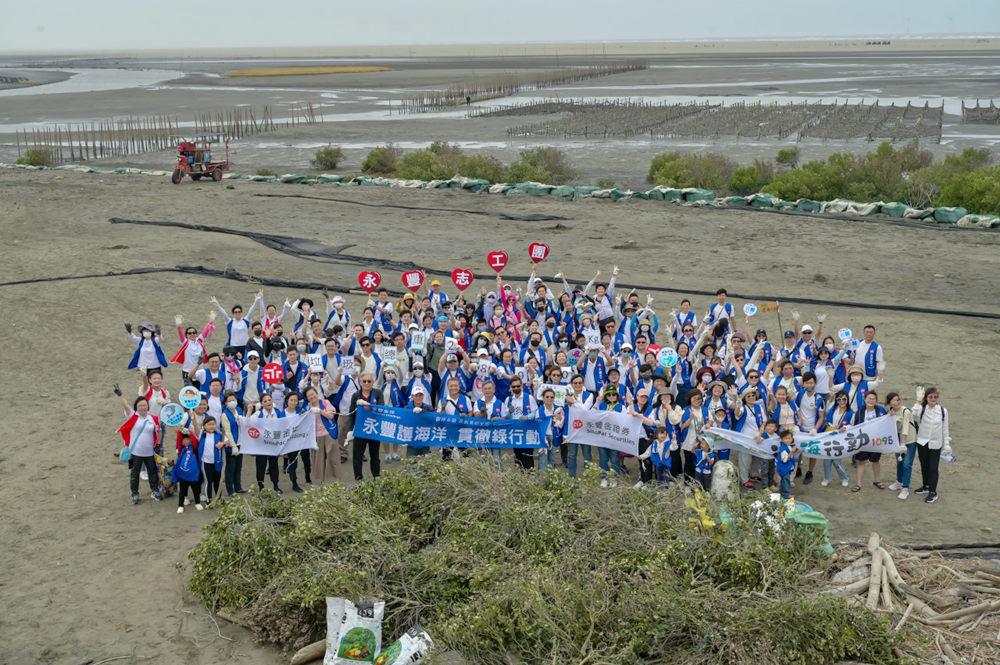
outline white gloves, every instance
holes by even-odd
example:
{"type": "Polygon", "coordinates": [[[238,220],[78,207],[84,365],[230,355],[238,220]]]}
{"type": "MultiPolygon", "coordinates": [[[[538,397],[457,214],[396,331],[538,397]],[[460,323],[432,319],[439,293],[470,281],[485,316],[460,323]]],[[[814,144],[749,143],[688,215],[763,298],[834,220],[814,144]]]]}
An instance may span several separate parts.
{"type": "Polygon", "coordinates": [[[311,407],[310,409],[311,413],[316,414],[320,413],[321,411],[322,410],[318,407],[311,407]]]}
{"type": "Polygon", "coordinates": [[[812,428],[809,432],[810,436],[814,436],[817,434],[817,430],[816,428],[812,428]]]}
{"type": "Polygon", "coordinates": [[[348,432],[348,433],[345,439],[345,444],[350,442],[354,440],[354,436],[353,432],[348,432]]]}
{"type": "Polygon", "coordinates": [[[942,450],[942,455],[952,455],[952,449],[950,443],[950,438],[946,438],[942,450]]]}
{"type": "Polygon", "coordinates": [[[217,297],[211,296],[210,298],[210,302],[216,305],[218,305],[219,304],[216,298],[217,297]]]}
{"type": "Polygon", "coordinates": [[[616,264],[613,268],[613,270],[612,275],[616,277],[619,272],[619,268],[616,264]]]}
{"type": "Polygon", "coordinates": [[[209,317],[210,321],[214,322],[215,321],[217,316],[217,312],[215,310],[211,310],[209,314],[209,317]]]}
{"type": "Polygon", "coordinates": [[[799,321],[800,319],[800,313],[797,311],[792,310],[792,317],[794,321],[799,321]]]}
{"type": "MultiPolygon", "coordinates": [[[[293,306],[292,305],[288,299],[286,297],[283,304],[285,309],[291,308],[293,306]]],[[[297,303],[299,301],[296,301],[296,305],[297,303]]]]}
{"type": "Polygon", "coordinates": [[[922,402],[924,398],[925,394],[925,390],[924,386],[917,386],[916,391],[916,402],[922,402]]]}
{"type": "Polygon", "coordinates": [[[421,413],[423,409],[420,407],[415,407],[413,410],[414,413],[421,413]]]}
{"type": "Polygon", "coordinates": [[[233,456],[237,456],[241,454],[240,450],[238,445],[234,445],[232,448],[231,453],[233,456]]]}
{"type": "Polygon", "coordinates": [[[651,307],[654,301],[654,300],[651,294],[647,294],[646,299],[646,303],[647,307],[651,307]]]}
{"type": "Polygon", "coordinates": [[[369,403],[368,401],[361,399],[360,398],[357,402],[358,405],[368,405],[369,403]]]}
{"type": "Polygon", "coordinates": [[[292,309],[298,309],[301,301],[300,299],[296,299],[291,305],[292,309]]]}
{"type": "Polygon", "coordinates": [[[817,319],[819,323],[822,323],[826,321],[827,315],[826,313],[821,313],[817,314],[817,319]]]}
{"type": "Polygon", "coordinates": [[[183,320],[181,315],[175,315],[175,325],[179,327],[182,326],[183,320]]]}

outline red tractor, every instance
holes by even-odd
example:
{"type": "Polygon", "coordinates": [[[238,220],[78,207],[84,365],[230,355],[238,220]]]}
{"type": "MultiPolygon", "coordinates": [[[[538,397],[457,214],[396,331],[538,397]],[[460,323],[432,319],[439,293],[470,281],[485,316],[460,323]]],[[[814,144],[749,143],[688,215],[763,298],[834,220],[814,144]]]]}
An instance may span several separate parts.
{"type": "Polygon", "coordinates": [[[228,139],[225,140],[225,161],[212,161],[210,146],[213,142],[206,136],[200,135],[194,142],[185,140],[178,145],[178,159],[170,180],[175,184],[179,184],[186,173],[195,181],[199,181],[203,177],[210,178],[217,182],[222,179],[223,171],[228,171],[230,167],[228,148],[228,139]]]}

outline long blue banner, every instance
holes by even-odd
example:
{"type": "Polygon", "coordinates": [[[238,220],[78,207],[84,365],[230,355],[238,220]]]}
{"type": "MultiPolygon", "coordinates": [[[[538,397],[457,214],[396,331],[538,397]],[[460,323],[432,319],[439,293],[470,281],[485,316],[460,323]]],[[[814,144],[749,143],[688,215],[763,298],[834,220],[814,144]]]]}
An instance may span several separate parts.
{"type": "Polygon", "coordinates": [[[355,417],[354,437],[358,438],[371,439],[417,447],[498,448],[528,449],[545,447],[545,437],[551,418],[547,417],[525,420],[490,420],[426,412],[416,413],[407,409],[376,405],[358,405],[355,417]]]}

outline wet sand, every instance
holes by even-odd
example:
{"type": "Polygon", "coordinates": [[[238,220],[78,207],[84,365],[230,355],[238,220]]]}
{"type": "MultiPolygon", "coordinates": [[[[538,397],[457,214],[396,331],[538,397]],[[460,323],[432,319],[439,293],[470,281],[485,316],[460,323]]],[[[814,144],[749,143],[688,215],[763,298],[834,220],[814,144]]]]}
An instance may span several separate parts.
{"type": "MultiPolygon", "coordinates": [[[[173,186],[165,177],[4,170],[0,177],[0,216],[7,244],[0,281],[86,274],[146,266],[203,265],[290,279],[354,285],[359,266],[352,263],[318,263],[272,251],[246,238],[179,229],[110,225],[108,217],[196,222],[307,238],[332,246],[354,242],[349,254],[418,263],[441,271],[467,265],[488,281],[485,253],[499,247],[511,252],[511,274],[528,272],[527,243],[540,239],[553,247],[540,273],[564,272],[577,282],[619,263],[622,281],[680,289],[712,290],[723,285],[735,293],[911,304],[962,310],[998,311],[1000,234],[947,232],[753,213],[679,208],[655,201],[578,201],[357,187],[306,188],[235,181],[233,191],[214,184],[173,186]],[[456,209],[450,212],[372,208],[310,200],[259,198],[256,193],[303,193],[375,203],[456,209]],[[459,209],[555,214],[569,218],[557,232],[551,223],[501,221],[460,213],[459,209]]],[[[121,323],[151,320],[163,323],[168,356],[178,347],[171,326],[174,313],[201,326],[213,294],[224,304],[250,303],[253,285],[193,275],[167,273],[1,287],[7,316],[0,360],[10,376],[31,376],[30,384],[3,381],[0,396],[10,415],[0,458],[0,503],[7,507],[0,567],[5,600],[0,661],[7,663],[71,663],[134,654],[135,662],[163,662],[171,652],[187,663],[242,662],[261,665],[287,662],[275,649],[254,645],[247,632],[220,621],[221,639],[204,608],[186,592],[186,555],[214,514],[190,510],[180,517],[170,501],[129,503],[127,469],[113,455],[121,445],[114,431],[123,418],[109,385],[117,381],[131,395],[136,377],[125,369],[132,351],[121,323]],[[27,371],[15,371],[27,359],[52,359],[27,371]],[[54,417],[30,417],[48,406],[54,417]]],[[[998,320],[802,306],[805,319],[827,309],[829,330],[875,324],[888,361],[886,391],[897,390],[911,401],[916,383],[937,383],[950,413],[957,464],[942,464],[941,500],[932,506],[872,487],[870,472],[859,495],[840,487],[796,486],[796,498],[829,515],[833,540],[859,540],[875,529],[895,543],[996,541],[988,527],[1000,524],[991,471],[1000,461],[993,434],[1000,422],[994,409],[1000,390],[986,378],[997,372],[998,320]]],[[[664,318],[682,295],[654,292],[657,312],[664,318]]],[[[316,294],[266,288],[269,302],[316,294]]],[[[179,369],[169,368],[167,384],[174,395],[179,387],[179,369]]],[[[396,289],[400,275],[383,269],[384,283],[396,289]]],[[[777,321],[766,316],[759,322],[777,337],[777,321]]],[[[893,461],[885,460],[882,478],[893,481],[893,461]]],[[[709,298],[693,297],[697,311],[704,311],[709,298]]],[[[363,298],[350,294],[349,307],[360,308],[363,298]]],[[[252,465],[244,471],[244,484],[251,486],[252,465]]]]}

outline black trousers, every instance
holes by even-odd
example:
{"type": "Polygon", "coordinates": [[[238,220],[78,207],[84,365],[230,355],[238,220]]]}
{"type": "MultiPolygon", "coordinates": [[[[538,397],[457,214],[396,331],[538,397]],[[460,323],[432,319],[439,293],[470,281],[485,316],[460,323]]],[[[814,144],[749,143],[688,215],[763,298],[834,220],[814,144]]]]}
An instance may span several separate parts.
{"type": "Polygon", "coordinates": [[[263,488],[263,482],[266,474],[269,476],[274,488],[278,488],[279,474],[278,456],[255,455],[256,474],[256,478],[259,488],[263,488]]]}
{"type": "Polygon", "coordinates": [[[178,499],[178,506],[183,508],[189,487],[193,496],[193,502],[196,504],[200,504],[201,482],[200,478],[196,481],[188,481],[181,479],[179,480],[178,499]]]}
{"type": "Polygon", "coordinates": [[[149,486],[153,492],[159,491],[160,485],[157,468],[154,456],[142,457],[133,455],[131,458],[132,463],[130,470],[130,488],[132,495],[139,494],[140,472],[144,465],[147,471],[149,486]]]}
{"type": "Polygon", "coordinates": [[[922,486],[936,493],[939,476],[939,466],[941,453],[941,449],[932,449],[927,445],[923,445],[917,444],[917,450],[918,458],[920,462],[922,475],[922,486]]]}
{"type": "Polygon", "coordinates": [[[693,452],[683,451],[683,474],[686,481],[693,481],[697,480],[695,457],[693,452]]]}
{"type": "Polygon", "coordinates": [[[534,458],[531,450],[515,449],[513,453],[517,467],[524,469],[534,469],[534,458]]]}
{"type": "Polygon", "coordinates": [[[374,479],[380,476],[380,441],[355,437],[353,440],[353,467],[355,480],[360,482],[363,478],[363,458],[367,449],[371,474],[374,479]]]}
{"type": "Polygon", "coordinates": [[[228,495],[231,496],[235,495],[237,491],[242,489],[242,482],[241,478],[242,470],[243,456],[230,454],[227,447],[227,453],[225,459],[224,478],[225,488],[228,495]]]}
{"type": "Polygon", "coordinates": [[[203,477],[205,480],[205,494],[210,502],[214,495],[218,495],[222,473],[216,470],[214,463],[207,462],[203,462],[203,477]]]}
{"type": "MultiPolygon", "coordinates": [[[[640,480],[644,483],[648,483],[652,481],[654,473],[653,463],[651,459],[641,459],[640,457],[639,462],[640,480]]],[[[638,449],[640,456],[650,448],[652,442],[648,439],[640,439],[638,449]]]]}
{"type": "Polygon", "coordinates": [[[301,450],[290,453],[287,458],[285,466],[285,470],[290,477],[293,487],[298,486],[297,477],[297,470],[300,460],[304,469],[305,483],[311,483],[311,456],[309,450],[301,450]]]}

